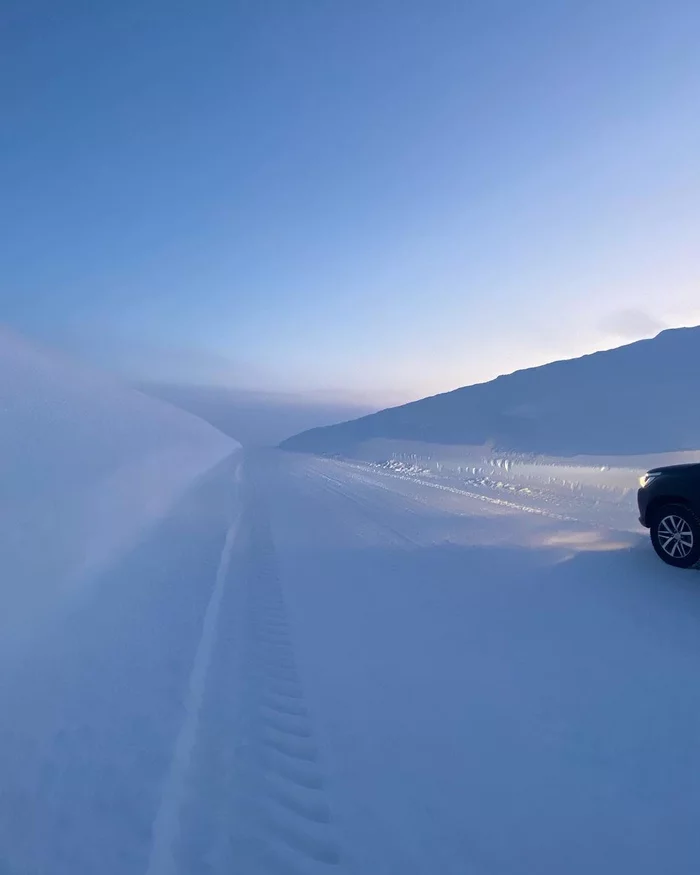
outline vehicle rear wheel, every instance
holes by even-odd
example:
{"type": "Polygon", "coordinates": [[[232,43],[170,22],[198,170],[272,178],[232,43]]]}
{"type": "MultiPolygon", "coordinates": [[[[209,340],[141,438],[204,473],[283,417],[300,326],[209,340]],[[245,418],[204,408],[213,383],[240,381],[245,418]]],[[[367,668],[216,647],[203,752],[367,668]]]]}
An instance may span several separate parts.
{"type": "Polygon", "coordinates": [[[655,513],[651,524],[650,533],[653,546],[656,552],[663,561],[673,566],[681,568],[691,568],[700,562],[700,522],[691,509],[681,505],[668,505],[661,508],[655,513]]]}

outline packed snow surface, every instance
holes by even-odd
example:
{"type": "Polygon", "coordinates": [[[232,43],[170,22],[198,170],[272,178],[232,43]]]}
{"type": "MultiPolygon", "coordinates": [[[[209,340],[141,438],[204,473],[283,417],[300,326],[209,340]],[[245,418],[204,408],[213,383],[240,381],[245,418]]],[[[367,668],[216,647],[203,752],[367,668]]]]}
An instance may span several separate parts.
{"type": "Polygon", "coordinates": [[[668,568],[657,560],[636,520],[633,486],[646,460],[573,460],[491,457],[481,449],[381,445],[364,459],[336,460],[271,451],[257,455],[231,454],[191,483],[146,534],[103,567],[69,612],[47,618],[42,638],[4,672],[0,695],[0,871],[48,875],[349,874],[358,875],[491,875],[690,874],[700,858],[696,813],[700,807],[700,697],[695,693],[700,652],[700,575],[668,568]]]}

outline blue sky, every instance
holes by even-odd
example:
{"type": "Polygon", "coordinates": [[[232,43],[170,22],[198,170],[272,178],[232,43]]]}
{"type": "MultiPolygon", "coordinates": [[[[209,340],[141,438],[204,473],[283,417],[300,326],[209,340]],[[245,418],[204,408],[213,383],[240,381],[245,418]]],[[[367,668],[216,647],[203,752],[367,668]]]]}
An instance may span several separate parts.
{"type": "Polygon", "coordinates": [[[345,395],[383,401],[415,397],[648,335],[665,326],[700,323],[700,4],[673,0],[530,0],[233,0],[108,2],[11,0],[0,9],[0,191],[0,318],[18,329],[132,377],[229,384],[252,389],[345,395]]]}

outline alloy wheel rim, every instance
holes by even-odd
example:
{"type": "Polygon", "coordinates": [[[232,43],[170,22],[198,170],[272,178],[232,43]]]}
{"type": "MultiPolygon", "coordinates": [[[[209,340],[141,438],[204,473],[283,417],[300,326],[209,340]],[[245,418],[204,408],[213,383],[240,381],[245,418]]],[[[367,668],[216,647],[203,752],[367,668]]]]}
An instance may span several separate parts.
{"type": "Polygon", "coordinates": [[[692,528],[683,517],[674,514],[664,517],[660,522],[658,528],[658,535],[659,543],[663,551],[673,559],[685,559],[693,549],[694,539],[692,528]]]}

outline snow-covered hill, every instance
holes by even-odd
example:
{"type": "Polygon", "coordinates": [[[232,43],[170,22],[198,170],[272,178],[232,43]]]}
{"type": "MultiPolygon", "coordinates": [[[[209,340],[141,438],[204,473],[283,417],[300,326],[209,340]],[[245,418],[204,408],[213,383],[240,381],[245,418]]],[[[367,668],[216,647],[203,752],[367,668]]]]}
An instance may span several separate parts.
{"type": "Polygon", "coordinates": [[[97,570],[102,570],[166,511],[192,481],[235,449],[236,443],[197,418],[83,369],[32,345],[6,329],[0,333],[0,550],[4,582],[0,590],[0,637],[3,647],[40,631],[42,617],[49,615],[57,604],[80,590],[97,570]]]}
{"type": "Polygon", "coordinates": [[[664,331],[655,338],[571,360],[561,361],[500,377],[488,383],[471,386],[387,410],[343,424],[304,432],[282,443],[283,449],[321,453],[354,453],[360,444],[373,439],[409,440],[451,445],[491,445],[505,450],[563,455],[588,454],[636,454],[700,449],[700,406],[696,402],[700,385],[700,327],[664,331]]]}

